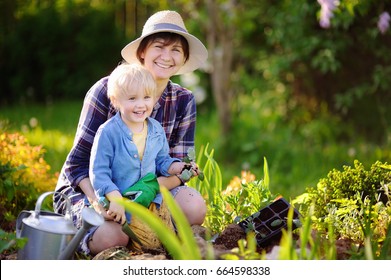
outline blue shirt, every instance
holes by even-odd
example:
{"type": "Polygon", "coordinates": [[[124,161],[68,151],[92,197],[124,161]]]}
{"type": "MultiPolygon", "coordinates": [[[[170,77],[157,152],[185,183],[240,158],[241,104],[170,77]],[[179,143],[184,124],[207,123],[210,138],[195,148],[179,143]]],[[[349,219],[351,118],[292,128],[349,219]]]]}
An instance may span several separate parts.
{"type": "Polygon", "coordinates": [[[137,147],[132,141],[133,135],[131,131],[122,120],[119,112],[115,116],[100,126],[96,133],[91,151],[89,175],[92,185],[97,192],[99,196],[103,196],[110,192],[117,190],[121,193],[126,189],[134,184],[148,173],[152,173],[164,176],[170,176],[168,169],[173,162],[181,160],[169,156],[169,147],[164,130],[157,120],[150,118],[147,119],[148,131],[145,149],[142,161],[139,157],[137,147]]]}

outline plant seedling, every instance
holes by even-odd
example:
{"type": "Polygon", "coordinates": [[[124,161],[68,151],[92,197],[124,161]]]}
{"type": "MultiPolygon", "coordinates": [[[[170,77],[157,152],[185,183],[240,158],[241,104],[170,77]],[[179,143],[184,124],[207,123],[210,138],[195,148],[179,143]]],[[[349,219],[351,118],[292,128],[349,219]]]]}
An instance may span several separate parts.
{"type": "MultiPolygon", "coordinates": [[[[187,151],[187,156],[182,160],[187,164],[180,174],[180,178],[184,181],[186,182],[190,180],[193,174],[192,171],[192,167],[194,163],[195,165],[195,158],[196,160],[195,152],[194,148],[189,148],[187,151]]],[[[200,170],[198,170],[198,177],[200,181],[203,181],[204,179],[204,175],[202,171],[200,170]]]]}
{"type": "Polygon", "coordinates": [[[273,227],[276,227],[281,225],[282,224],[282,220],[281,219],[277,219],[273,221],[273,223],[272,221],[270,225],[273,227]]]}

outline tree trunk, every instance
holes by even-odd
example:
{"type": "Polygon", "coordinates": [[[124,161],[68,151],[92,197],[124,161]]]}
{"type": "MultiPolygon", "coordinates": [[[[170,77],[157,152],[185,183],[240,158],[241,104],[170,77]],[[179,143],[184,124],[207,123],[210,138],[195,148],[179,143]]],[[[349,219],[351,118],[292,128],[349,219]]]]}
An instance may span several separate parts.
{"type": "Polygon", "coordinates": [[[209,19],[207,31],[207,42],[211,66],[211,78],[212,90],[218,113],[219,120],[222,127],[222,131],[223,135],[227,135],[230,132],[232,119],[231,110],[231,104],[233,96],[233,91],[231,87],[231,82],[230,75],[232,71],[233,51],[233,39],[235,30],[234,25],[229,19],[229,15],[223,14],[235,11],[234,1],[229,1],[228,5],[233,7],[228,7],[224,10],[219,7],[215,0],[207,0],[206,3],[209,19]]]}

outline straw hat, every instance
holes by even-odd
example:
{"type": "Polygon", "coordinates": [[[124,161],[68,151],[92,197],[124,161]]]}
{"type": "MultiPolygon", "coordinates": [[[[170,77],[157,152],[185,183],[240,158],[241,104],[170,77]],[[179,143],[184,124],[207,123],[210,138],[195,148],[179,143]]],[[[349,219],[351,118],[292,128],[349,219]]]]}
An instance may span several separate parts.
{"type": "Polygon", "coordinates": [[[141,41],[146,37],[153,34],[161,32],[169,32],[181,35],[189,42],[189,57],[185,64],[182,66],[176,74],[178,75],[194,71],[204,64],[208,56],[208,53],[206,48],[201,41],[189,33],[188,32],[180,15],[174,11],[161,11],[152,15],[146,22],[143,28],[142,35],[137,39],[131,42],[122,49],[121,54],[124,59],[129,63],[139,62],[136,55],[137,48],[138,48],[141,41]]]}

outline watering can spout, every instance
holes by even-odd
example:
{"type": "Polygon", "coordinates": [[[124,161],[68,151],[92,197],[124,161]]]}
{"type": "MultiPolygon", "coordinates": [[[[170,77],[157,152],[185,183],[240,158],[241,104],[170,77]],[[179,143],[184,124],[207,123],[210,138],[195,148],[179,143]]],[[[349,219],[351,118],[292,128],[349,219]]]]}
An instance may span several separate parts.
{"type": "Polygon", "coordinates": [[[83,224],[76,234],[64,250],[60,254],[58,257],[58,260],[63,260],[70,259],[77,248],[82,239],[90,228],[94,226],[98,226],[102,224],[103,224],[104,220],[102,216],[96,212],[93,208],[86,207],[82,211],[83,224]]]}

